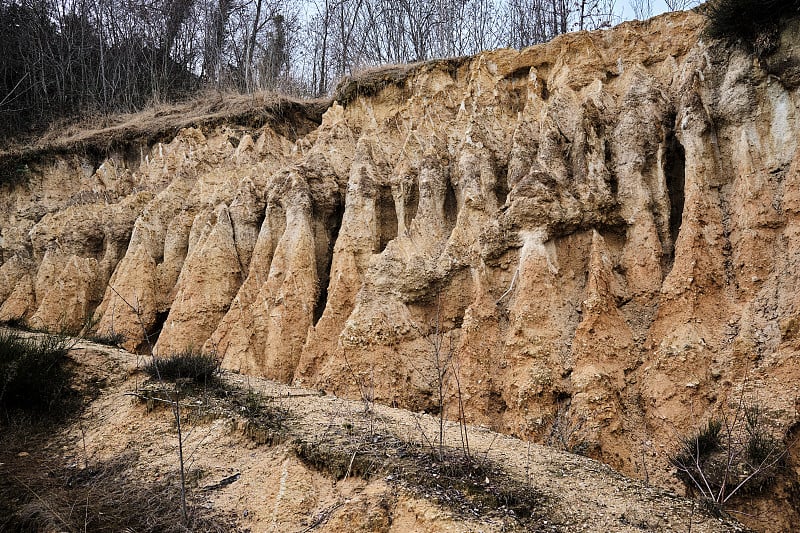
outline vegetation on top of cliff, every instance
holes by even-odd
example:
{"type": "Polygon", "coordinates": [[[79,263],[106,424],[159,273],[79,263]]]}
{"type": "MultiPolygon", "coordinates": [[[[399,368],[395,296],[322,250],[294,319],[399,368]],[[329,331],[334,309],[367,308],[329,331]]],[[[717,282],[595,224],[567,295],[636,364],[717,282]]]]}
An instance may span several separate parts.
{"type": "MultiPolygon", "coordinates": [[[[171,140],[182,127],[229,123],[251,127],[268,123],[292,140],[319,122],[332,97],[345,104],[359,95],[372,95],[390,85],[398,86],[419,69],[445,67],[454,74],[466,55],[500,47],[525,48],[571,31],[607,28],[626,16],[611,0],[542,3],[525,0],[482,0],[431,2],[401,2],[397,7],[374,0],[345,0],[321,7],[308,2],[246,1],[234,10],[230,3],[218,7],[203,1],[177,1],[162,9],[154,4],[133,7],[120,5],[112,14],[94,0],[74,5],[57,0],[0,0],[0,43],[7,53],[0,57],[0,184],[28,180],[30,163],[66,153],[82,153],[98,161],[115,151],[171,140]]],[[[651,2],[631,1],[636,17],[646,18],[653,14],[651,2]]],[[[696,0],[667,0],[670,10],[684,9],[696,0]]]]}
{"type": "MultiPolygon", "coordinates": [[[[361,68],[465,55],[500,47],[521,48],[546,41],[569,31],[609,27],[625,15],[613,0],[587,0],[548,2],[525,0],[442,0],[438,2],[365,0],[341,0],[333,2],[262,0],[225,1],[179,0],[109,4],[99,0],[72,2],[61,0],[0,0],[0,45],[4,52],[0,58],[0,139],[42,130],[54,121],[87,114],[129,112],[160,103],[171,103],[208,88],[251,94],[266,91],[317,97],[329,95],[337,80],[361,68]]],[[[638,1],[640,18],[653,13],[649,1],[645,10],[638,1]]],[[[667,0],[679,9],[690,0],[667,0]]]]}
{"type": "Polygon", "coordinates": [[[449,73],[451,77],[455,78],[460,67],[468,62],[471,58],[467,56],[457,57],[405,64],[390,65],[364,70],[354,75],[346,76],[340,80],[335,89],[333,98],[341,104],[346,105],[360,96],[372,96],[377,94],[385,88],[391,86],[402,86],[408,78],[423,72],[428,72],[441,69],[449,73]]]}
{"type": "Polygon", "coordinates": [[[751,46],[759,54],[769,53],[777,44],[779,24],[782,20],[800,15],[800,0],[711,0],[701,6],[700,10],[707,18],[706,33],[711,37],[732,40],[741,40],[751,46]]]}
{"type": "Polygon", "coordinates": [[[54,126],[35,143],[22,145],[0,152],[0,185],[24,180],[30,171],[27,164],[44,160],[48,157],[76,153],[83,153],[100,161],[116,151],[121,151],[131,146],[146,146],[161,142],[168,142],[182,129],[188,127],[211,128],[222,124],[257,129],[267,124],[291,140],[306,134],[319,125],[323,113],[330,106],[330,101],[321,99],[305,100],[269,93],[248,95],[215,93],[208,93],[182,103],[150,107],[137,113],[88,118],[65,126],[54,126]]]}
{"type": "Polygon", "coordinates": [[[453,76],[469,58],[459,57],[368,69],[342,79],[334,92],[333,99],[304,99],[267,92],[249,95],[232,93],[208,92],[182,102],[149,107],[139,112],[101,116],[89,116],[79,121],[63,121],[53,124],[45,134],[33,143],[21,143],[0,151],[0,184],[25,182],[31,171],[29,164],[45,160],[49,157],[70,154],[84,154],[99,162],[115,152],[123,152],[132,147],[147,147],[159,142],[170,142],[180,130],[187,127],[212,128],[223,124],[257,130],[267,124],[278,133],[292,140],[307,134],[320,124],[324,113],[334,100],[346,105],[360,96],[371,96],[390,86],[402,86],[409,77],[419,73],[444,68],[453,76]]]}

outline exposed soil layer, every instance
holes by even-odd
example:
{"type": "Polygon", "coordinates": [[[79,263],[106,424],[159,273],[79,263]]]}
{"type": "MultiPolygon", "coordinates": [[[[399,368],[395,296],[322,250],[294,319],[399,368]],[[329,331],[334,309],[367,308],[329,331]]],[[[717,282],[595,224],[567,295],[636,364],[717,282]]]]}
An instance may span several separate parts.
{"type": "MultiPolygon", "coordinates": [[[[769,56],[756,57],[746,48],[701,38],[703,18],[687,11],[624,24],[606,31],[569,33],[541,46],[369,71],[340,85],[335,102],[297,102],[278,99],[209,99],[161,114],[151,111],[116,124],[49,139],[21,153],[0,155],[13,169],[13,179],[0,183],[0,320],[22,319],[32,326],[123,337],[126,349],[167,355],[193,347],[220,354],[227,370],[435,415],[443,405],[447,416],[538,443],[558,441],[552,427],[580,428],[580,440],[568,444],[622,472],[665,488],[678,486],[664,454],[711,417],[745,402],[760,404],[770,433],[789,436],[798,423],[800,388],[800,168],[797,72],[800,22],[786,21],[769,56]]],[[[797,462],[793,451],[771,492],[731,504],[744,522],[765,532],[800,529],[797,462]]]]}

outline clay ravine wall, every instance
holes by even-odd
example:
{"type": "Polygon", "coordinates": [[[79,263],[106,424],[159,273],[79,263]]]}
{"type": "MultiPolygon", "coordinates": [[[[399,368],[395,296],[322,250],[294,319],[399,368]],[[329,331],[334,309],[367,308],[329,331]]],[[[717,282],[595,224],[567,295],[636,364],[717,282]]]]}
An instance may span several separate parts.
{"type": "MultiPolygon", "coordinates": [[[[468,421],[544,442],[557,411],[584,419],[590,454],[631,475],[652,475],[675,437],[745,391],[765,405],[771,421],[786,429],[797,422],[796,400],[800,395],[800,129],[795,64],[799,27],[789,24],[772,56],[758,59],[742,47],[704,40],[700,15],[676,13],[603,31],[566,34],[544,45],[417,65],[404,78],[330,106],[317,129],[294,140],[269,125],[256,129],[233,125],[183,129],[172,141],[145,147],[134,161],[120,154],[95,163],[77,153],[31,162],[27,182],[3,185],[0,216],[0,320],[24,317],[34,327],[79,327],[93,315],[98,332],[125,334],[127,348],[144,349],[144,331],[154,334],[155,352],[164,354],[192,347],[217,351],[227,368],[355,397],[367,387],[379,402],[430,412],[437,408],[432,384],[431,339],[453,353],[468,421]]],[[[446,399],[455,414],[455,386],[446,399]]]]}

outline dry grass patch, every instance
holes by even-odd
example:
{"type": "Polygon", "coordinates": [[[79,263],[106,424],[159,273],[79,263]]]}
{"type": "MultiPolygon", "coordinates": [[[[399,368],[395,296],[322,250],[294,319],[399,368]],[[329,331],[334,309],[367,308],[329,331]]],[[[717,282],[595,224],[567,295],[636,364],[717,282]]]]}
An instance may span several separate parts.
{"type": "Polygon", "coordinates": [[[8,147],[0,152],[0,184],[24,181],[30,171],[26,164],[43,160],[50,156],[81,153],[100,159],[107,157],[110,153],[132,146],[147,146],[160,142],[170,142],[181,129],[188,127],[212,128],[222,124],[257,129],[269,124],[278,133],[293,140],[310,132],[319,125],[323,113],[330,106],[330,101],[322,99],[306,100],[270,93],[247,95],[229,93],[207,92],[181,103],[153,106],[137,113],[87,117],[82,120],[56,124],[35,142],[8,147]]]}
{"type": "Polygon", "coordinates": [[[387,433],[359,430],[356,424],[346,424],[345,427],[330,430],[318,439],[311,441],[300,438],[294,440],[294,452],[305,464],[338,480],[354,477],[369,479],[384,478],[387,482],[401,486],[416,496],[434,501],[457,517],[472,520],[495,518],[503,519],[513,528],[524,528],[537,523],[546,502],[545,496],[534,488],[516,480],[486,456],[471,459],[458,448],[445,447],[440,458],[440,450],[407,441],[387,433]]]}
{"type": "Polygon", "coordinates": [[[10,532],[60,531],[73,532],[91,531],[106,532],[135,531],[141,533],[201,531],[208,532],[237,531],[233,518],[221,516],[201,506],[193,505],[188,523],[183,523],[177,481],[168,479],[158,482],[145,482],[136,478],[137,455],[128,453],[109,461],[93,463],[87,466],[65,465],[53,454],[44,454],[40,448],[27,455],[4,457],[3,474],[0,478],[0,530],[10,532]]]}
{"type": "Polygon", "coordinates": [[[351,76],[346,76],[338,83],[334,93],[334,99],[344,106],[361,96],[367,97],[376,95],[386,88],[392,86],[402,87],[408,79],[421,73],[442,69],[449,73],[451,77],[455,78],[460,67],[472,59],[468,56],[453,58],[439,59],[400,65],[388,65],[375,68],[366,69],[351,76]]]}

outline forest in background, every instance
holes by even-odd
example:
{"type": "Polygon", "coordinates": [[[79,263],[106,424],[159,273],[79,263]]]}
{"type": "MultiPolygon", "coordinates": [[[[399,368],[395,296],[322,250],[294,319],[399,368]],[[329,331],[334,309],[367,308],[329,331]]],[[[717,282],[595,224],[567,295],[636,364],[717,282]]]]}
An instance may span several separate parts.
{"type": "MultiPolygon", "coordinates": [[[[500,47],[524,48],[570,31],[608,27],[621,21],[624,11],[642,19],[652,14],[652,0],[155,0],[0,0],[0,139],[41,130],[53,121],[83,115],[133,112],[146,106],[179,100],[205,89],[246,93],[273,91],[304,97],[328,96],[340,78],[368,67],[466,55],[500,47]]],[[[665,0],[668,9],[684,9],[698,3],[692,0],[665,0]]]]}

